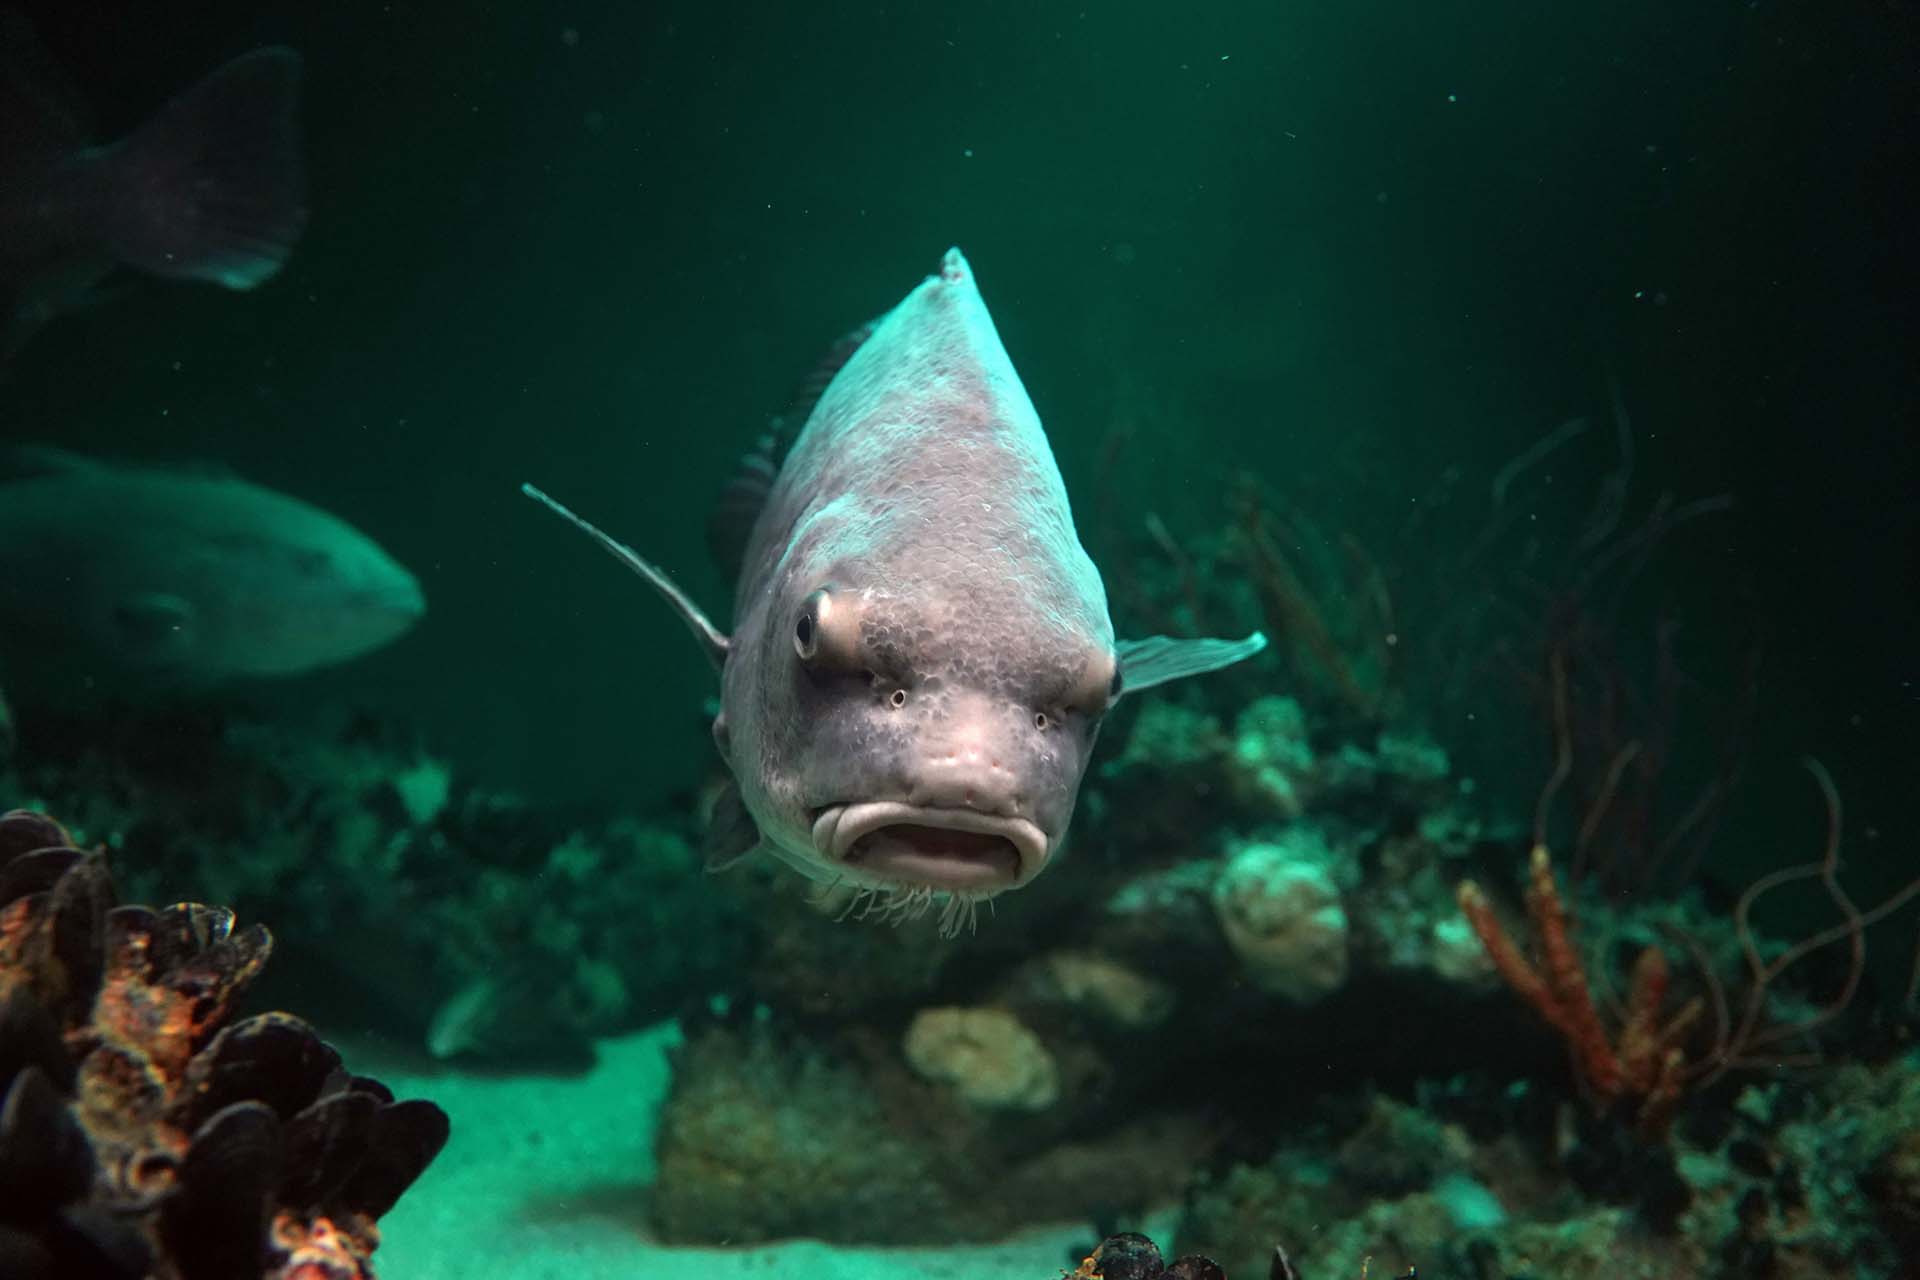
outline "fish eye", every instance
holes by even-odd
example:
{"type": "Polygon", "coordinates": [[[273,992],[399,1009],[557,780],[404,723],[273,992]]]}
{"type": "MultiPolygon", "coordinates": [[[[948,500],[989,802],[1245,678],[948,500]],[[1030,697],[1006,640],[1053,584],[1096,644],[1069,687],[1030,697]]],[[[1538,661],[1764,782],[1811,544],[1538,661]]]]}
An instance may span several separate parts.
{"type": "Polygon", "coordinates": [[[889,696],[888,701],[891,708],[898,709],[904,707],[907,701],[907,694],[904,688],[895,688],[889,696]]]}
{"type": "Polygon", "coordinates": [[[1047,714],[1043,711],[1036,711],[1033,718],[1033,722],[1036,729],[1044,731],[1050,727],[1051,721],[1047,714]]]}
{"type": "Polygon", "coordinates": [[[824,585],[806,596],[793,623],[791,641],[798,658],[817,674],[856,674],[866,664],[862,641],[863,604],[859,594],[824,585]]]}

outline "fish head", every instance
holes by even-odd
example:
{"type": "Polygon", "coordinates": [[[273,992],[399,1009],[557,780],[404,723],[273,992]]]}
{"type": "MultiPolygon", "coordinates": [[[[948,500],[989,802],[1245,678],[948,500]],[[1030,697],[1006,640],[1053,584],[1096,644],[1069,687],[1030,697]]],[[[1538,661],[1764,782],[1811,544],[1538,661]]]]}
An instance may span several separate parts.
{"type": "Polygon", "coordinates": [[[1036,618],[1027,599],[1007,584],[949,584],[907,591],[872,581],[857,563],[828,574],[789,574],[734,657],[716,733],[766,845],[813,879],[900,892],[927,889],[979,896],[1022,886],[1041,873],[1061,848],[1104,713],[1115,694],[1116,652],[1104,606],[1036,618]]]}
{"type": "Polygon", "coordinates": [[[247,676],[292,674],[344,662],[382,648],[412,629],[425,613],[425,598],[417,579],[382,548],[349,526],[339,524],[312,537],[264,546],[254,567],[267,594],[251,606],[228,611],[230,667],[247,676]]]}

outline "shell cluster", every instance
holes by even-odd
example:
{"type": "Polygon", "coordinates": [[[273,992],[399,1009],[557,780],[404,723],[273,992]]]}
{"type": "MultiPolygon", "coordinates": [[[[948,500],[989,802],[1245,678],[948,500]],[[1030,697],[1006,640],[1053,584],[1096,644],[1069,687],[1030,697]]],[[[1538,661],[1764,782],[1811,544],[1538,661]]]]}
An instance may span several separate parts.
{"type": "Polygon", "coordinates": [[[366,1280],[380,1218],[437,1155],[449,1134],[445,1112],[426,1101],[396,1101],[384,1085],[344,1070],[339,1054],[298,1018],[278,1012],[233,1019],[237,1004],[268,961],[272,938],[260,924],[236,930],[231,910],[187,902],[160,909],[118,904],[103,854],[78,850],[57,822],[19,810],[0,816],[0,1277],[26,1280],[366,1280]]]}
{"type": "MultiPolygon", "coordinates": [[[[1199,1255],[1189,1255],[1165,1264],[1160,1250],[1150,1238],[1138,1233],[1124,1232],[1104,1238],[1065,1280],[1226,1280],[1226,1273],[1212,1259],[1199,1255]]],[[[1289,1280],[1276,1271],[1270,1280],[1289,1280]]]]}

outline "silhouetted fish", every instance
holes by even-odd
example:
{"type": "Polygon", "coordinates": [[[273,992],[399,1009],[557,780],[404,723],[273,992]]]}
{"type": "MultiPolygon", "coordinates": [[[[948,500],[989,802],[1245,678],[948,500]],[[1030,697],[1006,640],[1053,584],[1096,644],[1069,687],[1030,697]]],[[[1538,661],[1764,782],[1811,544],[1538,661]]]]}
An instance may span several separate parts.
{"type": "Polygon", "coordinates": [[[300,501],[218,471],[110,465],[51,450],[23,449],[0,455],[0,661],[16,693],[27,684],[12,680],[17,671],[79,676],[91,680],[131,676],[141,687],[195,685],[237,677],[289,675],[350,659],[383,646],[409,630],[425,611],[418,581],[375,543],[340,519],[300,501]]]}
{"type": "Polygon", "coordinates": [[[241,55],[180,95],[127,137],[107,145],[94,145],[84,103],[60,67],[36,40],[25,16],[0,7],[0,360],[13,353],[52,316],[86,303],[106,275],[121,265],[166,278],[209,281],[237,290],[251,289],[280,269],[305,224],[305,180],[297,146],[295,116],[301,60],[293,50],[270,46],[241,55]]]}

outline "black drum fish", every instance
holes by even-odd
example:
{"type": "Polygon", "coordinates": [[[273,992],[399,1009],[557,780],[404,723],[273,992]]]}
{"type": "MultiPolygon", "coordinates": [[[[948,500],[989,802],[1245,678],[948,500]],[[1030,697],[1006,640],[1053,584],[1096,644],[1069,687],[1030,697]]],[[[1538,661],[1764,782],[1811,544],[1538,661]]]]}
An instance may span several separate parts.
{"type": "Polygon", "coordinates": [[[782,458],[769,440],[728,492],[726,507],[753,519],[740,550],[734,631],[724,635],[662,571],[531,486],[525,491],[580,526],[659,590],[686,621],[721,673],[722,701],[712,732],[736,783],[716,812],[709,860],[720,864],[762,848],[817,881],[848,886],[877,906],[912,913],[941,903],[944,928],[959,928],[980,900],[1032,881],[1060,851],[1104,713],[1122,695],[1226,666],[1259,652],[1265,638],[1115,640],[1101,576],[1077,537],[1064,484],[1035,409],[1002,344],[966,260],[956,248],[902,303],[858,336],[782,458]]]}

